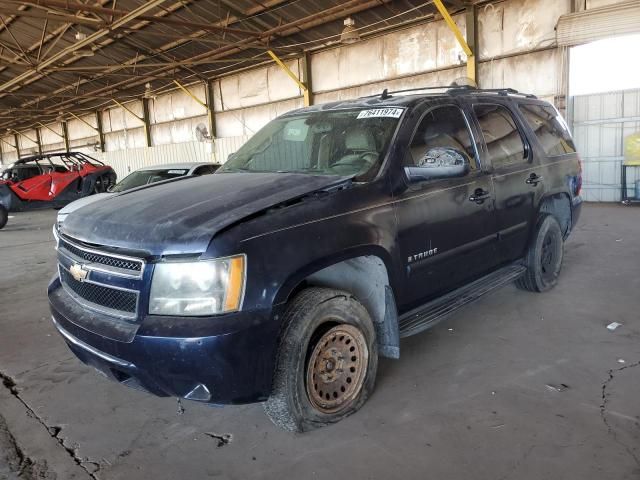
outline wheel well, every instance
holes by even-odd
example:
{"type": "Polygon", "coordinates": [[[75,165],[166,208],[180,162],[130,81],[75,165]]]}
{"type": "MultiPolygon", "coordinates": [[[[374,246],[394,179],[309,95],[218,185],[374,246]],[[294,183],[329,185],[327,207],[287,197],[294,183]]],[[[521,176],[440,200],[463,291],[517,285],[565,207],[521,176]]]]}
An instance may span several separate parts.
{"type": "Polygon", "coordinates": [[[389,276],[385,264],[379,257],[372,255],[365,255],[343,260],[320,270],[308,276],[299,285],[296,290],[309,286],[329,287],[346,291],[350,293],[367,309],[374,323],[378,340],[380,355],[392,358],[399,358],[399,342],[397,312],[393,295],[389,282],[389,276]]]}
{"type": "Polygon", "coordinates": [[[543,199],[539,210],[542,213],[546,213],[554,216],[558,221],[561,227],[562,233],[565,238],[569,235],[572,225],[572,218],[571,205],[569,197],[566,193],[559,193],[547,197],[543,199]]]}

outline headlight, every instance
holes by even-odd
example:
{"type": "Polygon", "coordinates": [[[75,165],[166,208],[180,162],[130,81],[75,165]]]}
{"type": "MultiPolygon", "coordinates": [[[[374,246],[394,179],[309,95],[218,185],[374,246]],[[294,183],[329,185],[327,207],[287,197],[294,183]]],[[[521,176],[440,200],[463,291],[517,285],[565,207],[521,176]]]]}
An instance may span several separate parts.
{"type": "Polygon", "coordinates": [[[195,316],[217,314],[239,310],[243,301],[246,266],[246,258],[244,254],[232,257],[207,261],[159,263],[155,265],[150,293],[149,314],[164,315],[195,316]]]}

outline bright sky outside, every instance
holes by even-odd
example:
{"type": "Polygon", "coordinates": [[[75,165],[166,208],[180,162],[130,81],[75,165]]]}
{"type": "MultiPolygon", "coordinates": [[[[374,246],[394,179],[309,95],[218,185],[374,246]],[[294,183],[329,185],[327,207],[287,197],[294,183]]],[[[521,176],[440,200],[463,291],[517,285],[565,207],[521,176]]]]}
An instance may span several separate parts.
{"type": "Polygon", "coordinates": [[[569,90],[571,96],[629,89],[640,88],[640,58],[638,54],[640,50],[640,34],[607,39],[572,48],[570,58],[570,69],[569,90]]]}

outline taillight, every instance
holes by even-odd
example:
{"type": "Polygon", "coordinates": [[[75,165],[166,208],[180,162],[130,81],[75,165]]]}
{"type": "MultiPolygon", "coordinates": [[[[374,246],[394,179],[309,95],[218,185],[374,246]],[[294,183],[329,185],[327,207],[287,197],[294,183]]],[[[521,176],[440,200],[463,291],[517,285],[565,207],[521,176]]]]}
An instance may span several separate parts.
{"type": "Polygon", "coordinates": [[[578,173],[575,179],[574,186],[574,194],[575,196],[579,196],[581,191],[582,185],[582,162],[580,158],[578,156],[578,167],[579,165],[578,173]]]}

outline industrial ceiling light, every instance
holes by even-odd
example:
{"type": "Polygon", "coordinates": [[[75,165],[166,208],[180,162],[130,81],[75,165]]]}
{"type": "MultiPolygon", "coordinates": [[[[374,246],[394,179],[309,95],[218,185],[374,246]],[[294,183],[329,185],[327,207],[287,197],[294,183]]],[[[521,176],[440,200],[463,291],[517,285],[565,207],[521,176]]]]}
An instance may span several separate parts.
{"type": "Polygon", "coordinates": [[[355,26],[355,21],[351,17],[347,17],[344,21],[345,26],[340,36],[340,42],[344,44],[351,44],[356,42],[360,40],[360,35],[355,26]]]}
{"type": "MultiPolygon", "coordinates": [[[[79,57],[89,57],[94,55],[94,52],[90,46],[86,46],[88,47],[78,49],[73,51],[73,55],[79,57]]],[[[81,42],[86,40],[87,36],[84,32],[78,31],[75,35],[76,42],[81,42]]]]}
{"type": "Polygon", "coordinates": [[[143,96],[143,98],[148,99],[154,99],[155,97],[155,95],[153,95],[151,85],[148,81],[145,85],[145,90],[143,96]]]}

